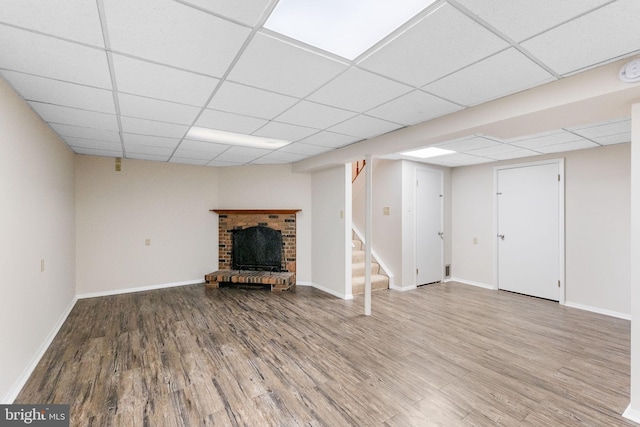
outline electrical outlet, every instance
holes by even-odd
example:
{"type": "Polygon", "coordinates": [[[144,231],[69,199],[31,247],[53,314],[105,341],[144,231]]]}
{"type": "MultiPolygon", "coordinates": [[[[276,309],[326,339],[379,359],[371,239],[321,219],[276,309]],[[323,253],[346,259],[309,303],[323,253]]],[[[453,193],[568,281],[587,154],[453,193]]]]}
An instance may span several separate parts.
{"type": "Polygon", "coordinates": [[[383,215],[387,216],[390,215],[390,207],[384,207],[383,210],[383,215]]]}
{"type": "Polygon", "coordinates": [[[473,237],[473,244],[476,245],[478,244],[478,239],[477,237],[473,237]]]}

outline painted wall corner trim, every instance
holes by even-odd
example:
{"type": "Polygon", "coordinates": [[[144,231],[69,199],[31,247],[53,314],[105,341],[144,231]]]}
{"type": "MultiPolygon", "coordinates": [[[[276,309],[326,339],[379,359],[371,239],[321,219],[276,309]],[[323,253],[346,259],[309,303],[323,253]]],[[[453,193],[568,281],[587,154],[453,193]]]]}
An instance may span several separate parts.
{"type": "Polygon", "coordinates": [[[631,405],[629,405],[622,415],[626,418],[637,423],[640,423],[640,410],[631,408],[631,405]]]}
{"type": "Polygon", "coordinates": [[[0,404],[12,404],[15,400],[37,366],[43,356],[62,327],[78,300],[78,298],[74,297],[39,348],[18,378],[7,394],[0,400],[0,404]]]}
{"type": "Polygon", "coordinates": [[[614,311],[596,307],[586,305],[572,302],[566,301],[564,305],[568,307],[588,311],[599,314],[631,321],[631,314],[628,314],[614,311]]]}
{"type": "Polygon", "coordinates": [[[201,284],[205,283],[203,278],[199,278],[201,279],[196,279],[185,281],[170,283],[132,288],[113,290],[82,294],[77,295],[77,299],[83,299],[107,296],[115,295],[138,292],[174,287],[184,286],[188,285],[201,284]]]}
{"type": "Polygon", "coordinates": [[[497,290],[498,288],[494,285],[487,284],[468,280],[454,277],[451,278],[446,280],[446,282],[457,282],[463,284],[479,287],[491,290],[497,290]]]}
{"type": "Polygon", "coordinates": [[[305,282],[297,281],[295,286],[312,287],[321,291],[329,294],[341,299],[348,300],[352,300],[353,296],[351,293],[347,294],[340,293],[322,286],[312,282],[305,282]]]}

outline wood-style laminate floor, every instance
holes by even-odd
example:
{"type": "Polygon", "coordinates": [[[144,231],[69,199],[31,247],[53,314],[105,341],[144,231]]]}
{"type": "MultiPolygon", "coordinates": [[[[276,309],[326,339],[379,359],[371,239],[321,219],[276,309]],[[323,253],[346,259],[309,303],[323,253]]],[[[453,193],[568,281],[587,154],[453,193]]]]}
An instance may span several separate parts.
{"type": "Polygon", "coordinates": [[[629,402],[629,322],[566,307],[555,303],[515,294],[449,283],[429,285],[410,292],[379,291],[373,294],[373,316],[362,316],[362,298],[344,301],[307,287],[279,294],[257,290],[224,288],[207,290],[201,285],[189,286],[79,301],[15,403],[70,403],[72,426],[304,426],[488,426],[560,426],[564,425],[615,426],[636,425],[620,416],[629,402]]]}

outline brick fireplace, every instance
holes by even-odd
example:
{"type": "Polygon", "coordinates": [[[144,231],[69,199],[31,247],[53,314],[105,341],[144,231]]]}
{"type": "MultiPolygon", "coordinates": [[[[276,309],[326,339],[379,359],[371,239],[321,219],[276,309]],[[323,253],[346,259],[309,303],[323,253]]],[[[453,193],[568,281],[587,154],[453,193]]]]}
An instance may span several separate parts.
{"type": "Polygon", "coordinates": [[[272,291],[280,291],[288,289],[295,284],[296,260],[296,214],[301,210],[225,210],[217,209],[211,211],[218,214],[219,252],[219,270],[204,277],[210,287],[218,287],[220,283],[252,284],[259,285],[270,285],[272,291]],[[232,270],[233,258],[233,237],[234,231],[257,226],[268,227],[281,233],[282,239],[282,255],[280,272],[232,270]]]}

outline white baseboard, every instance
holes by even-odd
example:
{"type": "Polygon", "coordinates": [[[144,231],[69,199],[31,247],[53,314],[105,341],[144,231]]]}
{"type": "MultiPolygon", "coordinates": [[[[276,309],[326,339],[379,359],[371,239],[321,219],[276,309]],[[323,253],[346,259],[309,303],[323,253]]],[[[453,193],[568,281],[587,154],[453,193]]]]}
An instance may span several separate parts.
{"type": "Polygon", "coordinates": [[[389,289],[403,292],[417,289],[417,287],[418,286],[414,285],[403,287],[397,286],[390,284],[389,287],[389,289]]]}
{"type": "Polygon", "coordinates": [[[622,313],[605,309],[599,308],[577,303],[570,302],[566,301],[564,305],[568,307],[575,308],[596,313],[605,315],[626,320],[631,320],[631,314],[622,313]]]}
{"type": "Polygon", "coordinates": [[[483,288],[493,290],[497,290],[497,288],[493,285],[483,283],[479,282],[471,281],[464,279],[463,279],[452,277],[453,278],[446,279],[445,282],[458,282],[460,283],[469,285],[483,288]]]}
{"type": "Polygon", "coordinates": [[[312,282],[305,282],[297,281],[295,286],[303,286],[312,287],[321,291],[332,295],[341,299],[348,300],[352,300],[354,295],[350,294],[346,294],[340,293],[330,289],[324,287],[312,282]]]}
{"type": "Polygon", "coordinates": [[[47,350],[69,315],[79,298],[74,297],[68,306],[54,326],[29,363],[25,368],[7,394],[4,396],[0,402],[2,404],[12,404],[30,377],[36,367],[47,350]]]}
{"type": "Polygon", "coordinates": [[[637,423],[640,423],[640,410],[634,409],[631,408],[630,404],[624,412],[622,416],[628,419],[637,423]]]}
{"type": "Polygon", "coordinates": [[[151,285],[142,287],[122,289],[113,290],[82,294],[77,295],[77,299],[83,299],[107,296],[115,295],[138,292],[161,289],[166,288],[190,285],[204,283],[204,278],[191,280],[157,285],[151,285]]]}

